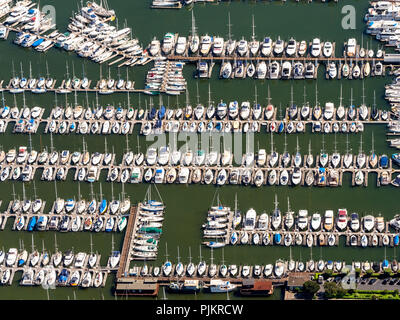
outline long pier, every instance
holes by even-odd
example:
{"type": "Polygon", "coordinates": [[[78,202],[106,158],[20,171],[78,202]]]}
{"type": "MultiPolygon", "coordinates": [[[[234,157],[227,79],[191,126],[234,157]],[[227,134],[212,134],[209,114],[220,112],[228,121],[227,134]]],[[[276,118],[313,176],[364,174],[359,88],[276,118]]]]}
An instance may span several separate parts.
{"type": "Polygon", "coordinates": [[[67,108],[57,108],[52,109],[48,117],[44,118],[45,109],[41,108],[40,114],[31,121],[23,115],[26,108],[17,109],[17,115],[13,115],[12,111],[1,119],[0,132],[5,132],[9,123],[14,123],[13,133],[36,133],[39,126],[45,124],[44,133],[53,133],[68,134],[73,132],[80,134],[133,134],[135,124],[140,126],[140,133],[145,135],[152,134],[158,134],[166,132],[195,132],[199,133],[206,132],[260,132],[264,130],[268,132],[274,132],[301,133],[306,131],[306,125],[312,125],[312,132],[329,133],[356,133],[364,131],[364,125],[375,124],[388,124],[399,117],[395,113],[377,109],[377,114],[372,119],[372,109],[368,106],[366,118],[361,118],[358,109],[353,118],[348,117],[349,108],[344,108],[344,117],[338,120],[336,116],[337,108],[333,108],[333,117],[327,121],[322,114],[317,120],[313,114],[313,107],[304,119],[299,110],[294,118],[289,117],[289,108],[286,108],[284,118],[278,120],[276,108],[270,118],[266,118],[267,107],[261,107],[260,115],[256,118],[253,110],[250,110],[248,117],[244,119],[239,115],[233,119],[227,116],[220,120],[215,116],[208,118],[205,111],[199,119],[193,115],[187,118],[184,111],[180,108],[181,116],[177,115],[178,109],[167,109],[165,113],[170,115],[161,119],[156,129],[157,117],[150,119],[150,111],[136,108],[128,118],[128,109],[122,109],[118,112],[114,109],[114,113],[111,118],[102,113],[94,115],[90,111],[90,117],[86,118],[87,109],[83,109],[78,117],[73,116],[75,109],[70,108],[70,116],[64,115],[67,108]],[[56,118],[56,109],[60,112],[56,118]],[[150,126],[149,130],[145,130],[145,126],[150,126]],[[107,122],[108,128],[104,127],[107,122]],[[221,126],[218,130],[216,125],[221,126]],[[280,124],[284,127],[279,129],[280,124]]]}
{"type": "MultiPolygon", "coordinates": [[[[43,170],[41,179],[45,181],[65,180],[70,170],[74,170],[74,180],[83,181],[98,181],[102,170],[107,170],[107,181],[111,181],[137,183],[145,182],[166,183],[179,183],[188,184],[192,183],[211,184],[234,184],[255,185],[259,187],[263,185],[280,185],[281,173],[286,172],[288,180],[285,185],[329,186],[333,187],[342,186],[343,173],[352,173],[352,186],[361,185],[368,186],[368,174],[377,173],[377,186],[390,184],[392,175],[400,174],[400,170],[393,167],[392,159],[388,157],[388,163],[386,167],[382,167],[378,164],[372,168],[367,155],[364,167],[359,167],[357,163],[357,156],[353,154],[352,161],[348,166],[344,166],[344,156],[340,156],[339,163],[334,167],[330,156],[325,166],[320,165],[319,155],[316,156],[312,166],[307,165],[307,155],[302,156],[302,163],[298,168],[294,163],[294,157],[291,157],[289,164],[283,165],[283,154],[280,155],[276,165],[270,166],[270,154],[264,164],[259,166],[254,161],[250,164],[243,164],[243,154],[241,159],[236,159],[237,165],[235,166],[231,163],[222,164],[221,153],[213,164],[207,164],[183,163],[179,165],[171,162],[161,165],[156,163],[150,165],[145,162],[137,165],[133,162],[127,166],[124,160],[118,165],[114,164],[115,160],[115,154],[111,154],[109,163],[104,163],[105,154],[95,153],[83,164],[83,159],[79,159],[78,163],[71,164],[69,159],[62,163],[58,159],[55,163],[48,160],[43,163],[34,162],[27,166],[29,170],[25,172],[28,159],[20,163],[13,162],[9,163],[4,162],[2,166],[2,176],[1,181],[12,180],[30,181],[34,179],[35,174],[38,169],[43,170]],[[177,178],[184,167],[190,171],[185,179],[177,178]],[[301,180],[295,183],[292,177],[295,170],[299,170],[301,180]],[[171,170],[175,170],[175,179],[171,180],[169,176],[171,170]],[[363,175],[363,181],[358,181],[356,178],[360,171],[363,175]],[[14,176],[15,168],[20,168],[20,175],[14,176]],[[99,162],[93,165],[94,154],[99,162]],[[156,171],[163,169],[162,176],[158,175],[156,171]],[[126,180],[122,181],[122,175],[125,170],[126,180]],[[130,176],[134,171],[138,173],[136,177],[130,176]],[[197,171],[197,179],[194,179],[194,171],[197,171]],[[275,174],[275,179],[271,180],[271,174],[275,174]],[[212,179],[205,177],[212,174],[212,179]],[[319,181],[322,174],[325,178],[319,181]],[[216,180],[220,174],[222,179],[216,180]],[[307,178],[311,171],[312,177],[307,178]],[[386,180],[381,179],[386,175],[386,180]],[[9,170],[8,176],[5,170],[9,170]],[[235,179],[231,174],[235,174],[235,179]]],[[[233,160],[232,153],[229,159],[233,160]]]]}
{"type": "Polygon", "coordinates": [[[189,62],[206,61],[264,61],[315,61],[313,62],[324,61],[346,62],[350,61],[356,62],[369,62],[378,61],[383,62],[385,58],[367,57],[359,58],[351,57],[313,57],[309,56],[305,57],[298,57],[272,56],[268,57],[256,56],[190,56],[174,55],[167,56],[167,60],[173,60],[189,62]]]}
{"type": "Polygon", "coordinates": [[[132,244],[133,246],[133,240],[135,233],[137,214],[137,206],[132,206],[130,212],[128,219],[128,221],[124,238],[119,266],[116,277],[119,278],[127,274],[130,265],[131,259],[130,259],[132,244]]]}

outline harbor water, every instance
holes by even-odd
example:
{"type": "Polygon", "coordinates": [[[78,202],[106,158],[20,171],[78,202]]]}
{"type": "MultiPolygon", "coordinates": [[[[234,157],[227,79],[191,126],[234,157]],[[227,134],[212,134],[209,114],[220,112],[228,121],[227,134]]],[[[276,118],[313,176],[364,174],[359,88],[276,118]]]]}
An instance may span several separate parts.
{"type": "MultiPolygon", "coordinates": [[[[266,186],[260,188],[239,186],[173,185],[159,185],[157,188],[166,206],[162,235],[157,260],[148,263],[159,266],[165,261],[166,243],[170,261],[177,262],[178,245],[182,263],[189,263],[189,246],[193,262],[198,262],[202,237],[201,226],[205,221],[208,209],[216,200],[217,194],[223,205],[232,207],[237,193],[238,207],[242,214],[252,207],[260,214],[264,211],[270,214],[274,207],[274,196],[278,195],[279,207],[284,214],[287,208],[287,196],[293,210],[308,209],[310,215],[315,212],[323,213],[328,209],[347,208],[349,213],[381,215],[390,220],[399,211],[397,203],[398,191],[394,186],[376,187],[376,174],[370,174],[368,187],[351,187],[351,174],[344,174],[342,186],[337,188],[266,186]]],[[[311,41],[315,37],[336,43],[336,56],[342,56],[343,44],[348,38],[355,38],[361,44],[364,27],[363,17],[369,2],[358,0],[342,0],[338,3],[314,1],[310,4],[292,1],[236,1],[205,5],[196,3],[193,7],[198,34],[227,36],[228,13],[230,11],[233,39],[251,38],[251,18],[254,13],[255,32],[259,41],[265,37],[311,41]],[[343,30],[341,8],[350,4],[356,8],[356,30],[343,30]]],[[[197,103],[196,82],[199,88],[199,101],[207,105],[209,84],[213,101],[254,101],[255,85],[257,89],[257,101],[265,106],[269,86],[273,105],[283,110],[289,105],[291,86],[295,103],[302,105],[304,89],[311,106],[315,104],[316,84],[318,92],[318,99],[322,106],[329,101],[338,105],[341,85],[343,89],[343,105],[349,106],[351,87],[355,106],[362,104],[362,87],[364,82],[366,104],[371,107],[375,90],[377,108],[390,109],[384,98],[384,85],[391,82],[391,77],[368,78],[364,80],[325,80],[324,67],[319,68],[318,80],[218,80],[219,65],[215,65],[211,79],[198,81],[193,78],[196,68],[194,64],[185,64],[184,71],[192,105],[197,103]]],[[[46,61],[51,76],[58,80],[58,86],[66,77],[66,62],[71,76],[73,71],[80,78],[84,69],[85,76],[96,82],[101,74],[107,78],[109,70],[106,64],[101,66],[70,53],[53,48],[44,54],[12,44],[15,34],[11,33],[8,40],[0,42],[0,79],[9,80],[12,75],[12,65],[19,76],[22,62],[24,76],[29,75],[29,61],[32,67],[32,77],[46,76],[46,61]]],[[[191,28],[191,11],[187,8],[176,10],[150,10],[150,1],[133,1],[111,0],[108,5],[116,12],[119,28],[126,23],[145,48],[155,35],[160,40],[167,31],[189,36],[191,28]]],[[[98,289],[59,288],[47,291],[39,287],[22,287],[18,285],[22,273],[17,273],[11,287],[0,287],[0,299],[114,299],[112,292],[115,275],[108,275],[106,287],[98,289]]],[[[345,246],[345,239],[341,237],[339,246],[319,248],[291,247],[292,259],[306,261],[312,259],[355,261],[377,261],[397,258],[396,248],[354,248],[345,246]]],[[[281,246],[236,246],[224,247],[225,264],[259,264],[274,263],[278,258],[289,260],[289,248],[281,246]]],[[[370,154],[374,135],[374,153],[391,155],[395,150],[388,147],[385,125],[366,124],[364,132],[347,136],[353,153],[358,153],[361,135],[365,154],[370,154]]],[[[312,133],[308,126],[306,133],[287,135],[287,150],[294,155],[297,136],[301,154],[307,153],[310,140],[314,156],[320,153],[323,133],[312,133]]],[[[31,250],[32,233],[12,231],[13,218],[8,220],[5,230],[0,232],[0,248],[7,250],[12,247],[19,248],[22,240],[25,249],[31,250]]],[[[56,233],[59,250],[90,251],[90,233],[56,233]]],[[[32,182],[25,183],[26,197],[38,197],[47,201],[45,213],[56,198],[54,182],[39,181],[41,169],[35,176],[36,192],[32,182]]],[[[72,11],[76,11],[78,2],[72,1],[40,1],[40,6],[53,5],[56,9],[56,23],[58,31],[65,31],[72,11]]],[[[56,150],[82,150],[82,134],[53,135],[53,145],[56,150]]],[[[93,249],[102,254],[101,265],[105,265],[112,248],[112,237],[110,233],[93,233],[93,249]]],[[[22,145],[29,146],[29,135],[13,134],[11,124],[5,133],[0,135],[0,145],[5,151],[22,145]]],[[[44,119],[55,105],[55,96],[49,93],[38,95],[26,93],[26,106],[40,106],[46,109],[44,119]]],[[[22,182],[0,182],[1,212],[5,211],[12,196],[13,185],[17,195],[22,198],[22,182]]],[[[65,198],[78,197],[78,182],[74,181],[72,170],[65,181],[57,182],[57,196],[65,198]]],[[[329,134],[324,136],[325,152],[332,153],[335,147],[343,154],[346,149],[346,134],[329,134]]],[[[120,163],[126,148],[125,136],[109,135],[107,139],[108,150],[116,153],[116,163],[120,163]]],[[[40,250],[43,246],[54,253],[55,232],[33,232],[35,247],[40,250]]],[[[44,123],[31,138],[33,150],[50,149],[50,134],[44,134],[44,123]]],[[[143,88],[147,70],[151,68],[151,64],[129,68],[129,79],[135,81],[135,88],[143,88]]],[[[148,185],[144,183],[137,185],[125,184],[125,191],[133,203],[143,201],[148,185]]],[[[104,152],[105,136],[88,135],[84,137],[90,152],[104,152]]],[[[103,169],[99,181],[93,184],[94,193],[99,194],[101,182],[104,198],[111,199],[111,183],[106,182],[107,173],[103,169]]],[[[115,94],[99,97],[99,103],[127,106],[127,94],[115,94]]],[[[150,103],[148,95],[130,94],[130,102],[134,108],[143,108],[150,103]]],[[[260,131],[254,138],[255,145],[270,151],[270,135],[260,131]]],[[[185,106],[185,94],[177,97],[162,96],[165,107],[185,106]]],[[[84,106],[95,103],[95,94],[78,93],[77,102],[84,106]]],[[[136,153],[140,127],[136,126],[133,134],[129,136],[128,147],[136,153]]],[[[74,104],[74,94],[56,96],[58,105],[74,104]]],[[[112,66],[109,71],[113,78],[126,77],[126,69],[112,66]]],[[[284,149],[284,135],[274,134],[274,144],[280,154],[284,149]]],[[[363,46],[377,50],[379,43],[364,34],[363,46]]],[[[227,299],[225,294],[215,295],[199,293],[197,299],[227,299]]],[[[114,233],[114,250],[121,250],[123,234],[114,233]]],[[[90,189],[89,183],[80,183],[82,198],[89,199],[90,189]]],[[[151,141],[139,137],[140,150],[144,153],[151,141]]],[[[214,263],[221,263],[222,249],[213,251],[214,263]]],[[[170,299],[193,299],[192,295],[175,295],[166,295],[170,299]]],[[[121,184],[113,183],[113,193],[116,198],[121,192],[121,184]]],[[[5,92],[6,105],[14,105],[14,96],[5,92]]],[[[210,249],[202,247],[201,254],[210,263],[210,249]]],[[[18,107],[23,106],[23,98],[21,94],[15,96],[18,107]]],[[[270,299],[281,299],[281,291],[277,289],[270,299]]],[[[153,104],[158,107],[159,97],[153,97],[153,104]]],[[[163,298],[161,290],[158,298],[163,298]]]]}

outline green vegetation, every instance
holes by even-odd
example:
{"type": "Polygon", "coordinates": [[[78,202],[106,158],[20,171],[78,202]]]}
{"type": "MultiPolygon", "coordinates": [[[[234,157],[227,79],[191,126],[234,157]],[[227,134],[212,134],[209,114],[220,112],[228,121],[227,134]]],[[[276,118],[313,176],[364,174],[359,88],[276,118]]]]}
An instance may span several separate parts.
{"type": "Polygon", "coordinates": [[[353,299],[374,300],[400,300],[399,291],[397,290],[353,290],[350,294],[350,290],[341,298],[346,299],[353,299]]]}
{"type": "Polygon", "coordinates": [[[320,287],[320,286],[317,282],[309,280],[310,281],[306,281],[303,285],[303,293],[311,298],[313,298],[315,294],[319,291],[320,287]]]}
{"type": "Polygon", "coordinates": [[[345,296],[347,292],[347,290],[343,289],[340,285],[334,282],[326,282],[325,284],[324,282],[325,298],[329,299],[336,298],[341,298],[345,296]]]}

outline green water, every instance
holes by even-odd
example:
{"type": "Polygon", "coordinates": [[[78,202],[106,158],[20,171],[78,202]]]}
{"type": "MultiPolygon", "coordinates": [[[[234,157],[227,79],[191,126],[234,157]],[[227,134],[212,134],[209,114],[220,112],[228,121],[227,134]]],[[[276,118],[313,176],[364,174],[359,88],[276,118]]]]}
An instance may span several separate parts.
{"type": "MultiPolygon", "coordinates": [[[[190,246],[194,263],[198,261],[201,232],[200,226],[205,220],[207,211],[217,191],[222,203],[233,207],[236,193],[240,209],[243,213],[252,207],[259,213],[272,211],[274,195],[278,195],[281,210],[286,211],[288,195],[293,210],[307,208],[310,212],[345,207],[351,212],[381,214],[388,220],[399,211],[395,201],[398,191],[393,187],[376,188],[376,174],[370,174],[368,187],[351,187],[351,176],[345,174],[341,188],[263,187],[259,189],[252,187],[226,186],[222,188],[200,185],[160,185],[158,189],[167,207],[158,258],[153,265],[161,265],[165,259],[165,246],[167,242],[169,258],[176,262],[178,245],[182,262],[188,262],[190,246]]],[[[227,36],[227,14],[231,12],[232,33],[236,39],[251,36],[251,14],[255,16],[256,34],[260,40],[265,36],[311,40],[315,37],[336,42],[336,56],[340,56],[343,42],[353,36],[361,43],[363,17],[369,2],[341,0],[339,4],[315,2],[311,4],[288,2],[284,4],[278,1],[270,2],[237,1],[215,5],[195,5],[194,9],[198,33],[227,36]],[[357,15],[357,30],[342,30],[340,26],[342,5],[354,4],[357,15]]],[[[290,100],[290,89],[293,85],[294,101],[302,104],[304,85],[307,92],[307,99],[313,104],[315,100],[315,85],[318,84],[318,98],[322,105],[327,101],[338,103],[341,83],[345,105],[349,103],[351,87],[356,106],[362,102],[362,80],[326,81],[321,67],[317,81],[260,81],[251,79],[223,81],[217,79],[219,65],[214,67],[212,80],[193,80],[194,65],[186,65],[184,70],[192,103],[196,102],[196,83],[199,84],[200,101],[206,103],[210,83],[213,100],[254,100],[254,85],[258,90],[258,101],[265,104],[269,84],[273,103],[284,108],[290,100]]],[[[12,61],[18,74],[23,63],[24,75],[29,75],[29,62],[31,62],[33,76],[46,75],[46,61],[52,76],[60,81],[65,77],[67,61],[71,75],[73,64],[76,76],[81,76],[83,67],[89,79],[98,80],[100,71],[99,65],[79,58],[76,54],[52,49],[43,55],[11,44],[15,36],[11,33],[9,39],[0,43],[0,78],[8,81],[12,74],[12,61]]],[[[150,10],[150,1],[131,1],[113,0],[108,3],[116,12],[120,28],[125,20],[144,46],[155,36],[160,38],[169,31],[188,35],[191,27],[191,12],[186,8],[179,10],[150,10]]],[[[279,258],[289,259],[289,249],[285,247],[236,246],[224,248],[224,259],[227,264],[259,264],[272,263],[279,258]]],[[[391,259],[396,256],[395,249],[370,248],[364,249],[345,247],[341,238],[340,246],[331,248],[313,248],[312,255],[314,259],[370,260],[391,259]]],[[[113,276],[109,275],[105,289],[82,289],[60,288],[49,290],[49,299],[112,299],[113,276]]],[[[47,299],[47,292],[40,288],[21,288],[17,283],[22,274],[17,274],[11,287],[0,287],[0,299],[47,299]]],[[[371,137],[373,132],[375,153],[379,154],[392,152],[387,145],[384,125],[369,125],[363,134],[363,150],[368,153],[371,148],[371,137]]],[[[365,79],[366,104],[372,104],[375,90],[377,105],[384,110],[390,106],[383,100],[384,84],[392,80],[388,77],[365,79]]],[[[90,250],[90,235],[86,233],[57,234],[58,249],[90,250]]],[[[321,134],[312,134],[308,127],[307,133],[287,136],[288,150],[294,152],[298,136],[302,153],[307,152],[310,139],[314,154],[318,154],[322,146],[321,134]]],[[[18,247],[21,239],[27,249],[31,247],[31,233],[11,231],[12,218],[0,235],[0,248],[18,247]]],[[[71,11],[76,10],[77,1],[41,1],[40,5],[50,4],[56,6],[58,30],[65,31],[71,11]]],[[[82,136],[73,134],[68,136],[54,135],[53,142],[56,149],[82,150],[82,136]]],[[[112,244],[111,234],[93,234],[94,249],[102,254],[102,266],[106,263],[112,244]]],[[[46,211],[55,199],[54,182],[40,182],[38,172],[35,179],[37,196],[47,201],[46,211]]],[[[29,145],[28,136],[12,134],[10,125],[6,133],[0,136],[0,144],[5,150],[22,145],[29,145]]],[[[26,93],[26,105],[31,106],[39,105],[46,108],[45,118],[55,103],[53,94],[35,95],[26,93]]],[[[58,196],[66,198],[78,195],[78,183],[73,181],[72,170],[64,182],[57,183],[58,196]]],[[[107,139],[108,148],[117,154],[116,162],[120,163],[126,146],[125,137],[110,135],[107,139]]],[[[54,232],[34,233],[35,246],[54,251],[54,232]]],[[[136,88],[143,88],[148,66],[129,68],[129,78],[134,80],[136,88]]],[[[125,185],[125,190],[134,203],[144,198],[148,185],[125,185]]],[[[41,124],[36,135],[32,135],[32,145],[36,150],[50,145],[50,135],[42,134],[45,128],[41,124]]],[[[89,152],[104,151],[104,138],[99,136],[85,136],[89,152]]],[[[13,182],[2,182],[0,186],[3,201],[0,210],[4,211],[11,198],[13,182]]],[[[127,97],[124,93],[98,97],[102,105],[109,103],[126,105],[127,97]]],[[[311,249],[292,247],[293,259],[310,260],[311,249]]],[[[260,147],[270,150],[270,135],[262,133],[254,135],[260,147]]],[[[100,179],[104,196],[111,199],[111,184],[105,181],[107,172],[103,171],[100,179]]],[[[130,99],[133,106],[144,106],[149,97],[131,94],[130,99]]],[[[361,134],[349,136],[350,147],[357,153],[361,134]]],[[[334,135],[325,135],[325,150],[332,153],[334,147],[334,135]]],[[[337,134],[337,150],[345,151],[346,134],[337,134]]],[[[129,138],[129,147],[136,151],[138,126],[129,138]]],[[[284,137],[277,135],[274,140],[278,153],[284,150],[284,137]]],[[[91,186],[83,182],[80,186],[82,196],[88,198],[91,186]]],[[[123,234],[114,234],[115,250],[122,247],[123,234]]],[[[226,299],[225,295],[208,295],[201,293],[194,298],[226,299]]],[[[165,106],[176,107],[176,98],[163,96],[165,106]]],[[[364,35],[364,44],[376,49],[379,43],[364,35]]],[[[25,183],[26,196],[34,197],[33,183],[25,183]]],[[[190,295],[167,295],[171,299],[195,299],[190,295]]],[[[22,197],[22,182],[14,182],[16,194],[22,197]]],[[[222,261],[222,250],[214,250],[214,262],[222,261]]],[[[210,249],[202,248],[202,257],[210,262],[210,249]]],[[[86,105],[86,94],[78,94],[78,102],[86,105]]],[[[121,191],[121,184],[114,184],[114,195],[118,196],[121,191]]],[[[13,96],[5,93],[6,103],[13,106],[13,96]]],[[[143,152],[149,143],[140,137],[140,147],[143,152]]],[[[110,68],[111,76],[118,77],[118,69],[114,66],[110,68]]],[[[58,104],[65,105],[65,96],[57,96],[58,104]]],[[[99,182],[93,184],[94,192],[98,195],[100,186],[99,182]]],[[[271,299],[280,299],[280,290],[276,290],[271,299]]],[[[17,105],[22,106],[22,95],[17,95],[17,105]]],[[[74,103],[74,95],[68,95],[67,102],[74,103]]],[[[89,93],[88,100],[92,104],[96,97],[89,93]]],[[[182,105],[186,97],[182,96],[177,101],[182,105]]],[[[120,71],[122,78],[127,74],[123,67],[120,71]]],[[[108,69],[104,64],[102,74],[108,73],[108,69]]]]}

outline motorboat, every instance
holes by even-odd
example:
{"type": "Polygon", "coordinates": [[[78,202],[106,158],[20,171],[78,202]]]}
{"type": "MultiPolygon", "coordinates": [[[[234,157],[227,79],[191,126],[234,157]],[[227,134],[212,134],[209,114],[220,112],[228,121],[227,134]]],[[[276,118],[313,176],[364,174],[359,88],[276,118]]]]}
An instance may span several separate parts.
{"type": "Polygon", "coordinates": [[[363,225],[364,231],[369,232],[370,232],[374,229],[375,225],[375,217],[371,215],[368,215],[363,218],[363,225]]]}
{"type": "Polygon", "coordinates": [[[331,42],[327,41],[328,42],[324,42],[323,49],[323,55],[328,58],[332,56],[333,50],[333,46],[331,42]]]}
{"type": "Polygon", "coordinates": [[[300,210],[299,211],[297,221],[297,225],[300,230],[305,230],[308,225],[308,211],[304,209],[300,210]]]}
{"type": "Polygon", "coordinates": [[[315,231],[319,229],[321,225],[321,215],[318,213],[314,213],[311,218],[311,228],[315,231]]]}
{"type": "Polygon", "coordinates": [[[343,231],[347,226],[348,221],[347,218],[347,209],[339,209],[338,212],[338,219],[336,225],[339,230],[339,231],[343,231]]]}
{"type": "Polygon", "coordinates": [[[357,232],[360,228],[360,222],[358,214],[354,212],[350,216],[350,227],[353,232],[357,232]]]}
{"type": "Polygon", "coordinates": [[[312,40],[311,51],[311,55],[314,57],[319,57],[321,54],[321,42],[319,38],[315,38],[312,40]]]}

